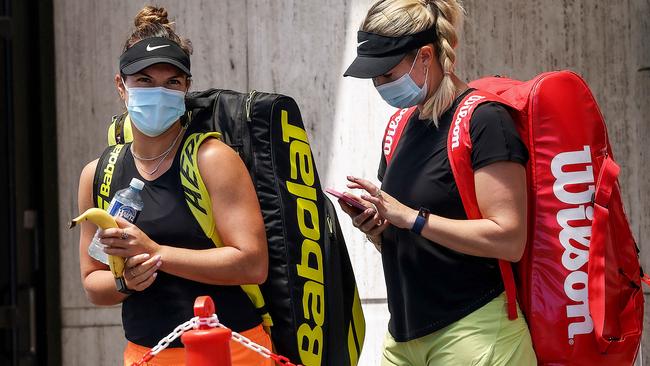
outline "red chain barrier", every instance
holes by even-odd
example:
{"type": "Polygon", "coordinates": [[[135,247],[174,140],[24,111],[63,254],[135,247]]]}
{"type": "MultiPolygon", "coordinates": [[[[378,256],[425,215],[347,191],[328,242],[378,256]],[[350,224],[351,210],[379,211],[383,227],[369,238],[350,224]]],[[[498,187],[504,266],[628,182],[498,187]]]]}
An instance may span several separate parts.
{"type": "MultiPolygon", "coordinates": [[[[295,364],[291,363],[289,359],[283,356],[271,353],[269,356],[270,358],[274,360],[276,364],[279,364],[285,366],[296,366],[295,364]]],[[[303,365],[299,365],[297,366],[301,366],[303,365]]]]}
{"type": "Polygon", "coordinates": [[[140,366],[144,364],[144,363],[149,361],[155,356],[151,353],[153,352],[150,350],[137,362],[131,364],[133,365],[130,366],[140,366]]]}

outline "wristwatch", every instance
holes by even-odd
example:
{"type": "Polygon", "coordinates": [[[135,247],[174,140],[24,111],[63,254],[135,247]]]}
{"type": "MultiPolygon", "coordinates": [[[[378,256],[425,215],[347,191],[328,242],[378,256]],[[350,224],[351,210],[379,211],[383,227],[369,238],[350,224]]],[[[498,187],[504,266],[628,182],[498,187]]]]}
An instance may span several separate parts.
{"type": "Polygon", "coordinates": [[[414,223],[411,229],[412,232],[416,234],[420,235],[423,228],[430,213],[431,212],[427,209],[423,207],[422,206],[419,210],[418,214],[414,223]]]}
{"type": "Polygon", "coordinates": [[[118,291],[118,292],[129,295],[134,293],[135,291],[128,288],[125,281],[123,277],[119,277],[121,278],[115,278],[116,287],[118,291]]]}

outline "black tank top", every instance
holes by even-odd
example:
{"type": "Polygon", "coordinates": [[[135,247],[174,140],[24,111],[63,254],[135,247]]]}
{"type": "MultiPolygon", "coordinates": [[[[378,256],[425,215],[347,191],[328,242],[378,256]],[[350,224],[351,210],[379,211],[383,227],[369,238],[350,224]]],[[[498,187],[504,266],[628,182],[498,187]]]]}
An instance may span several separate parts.
{"type": "MultiPolygon", "coordinates": [[[[141,292],[133,293],[124,300],[122,306],[122,319],[126,338],[133,343],[150,348],[154,346],[178,326],[193,317],[193,305],[197,296],[208,295],[214,300],[217,314],[221,323],[238,332],[250,329],[260,324],[261,319],[250,300],[240,286],[218,286],[196,282],[158,271],[158,276],[150,287],[141,292]]],[[[137,171],[133,157],[127,144],[123,164],[122,174],[113,177],[114,181],[113,187],[120,189],[129,185],[131,179],[135,177],[146,183],[142,195],[144,207],[135,224],[152,239],[159,244],[192,249],[205,249],[214,248],[213,242],[204,233],[186,204],[180,179],[179,166],[180,153],[179,149],[169,170],[153,181],[147,181],[137,171]]],[[[183,347],[180,338],[171,344],[171,347],[183,347]]]]}

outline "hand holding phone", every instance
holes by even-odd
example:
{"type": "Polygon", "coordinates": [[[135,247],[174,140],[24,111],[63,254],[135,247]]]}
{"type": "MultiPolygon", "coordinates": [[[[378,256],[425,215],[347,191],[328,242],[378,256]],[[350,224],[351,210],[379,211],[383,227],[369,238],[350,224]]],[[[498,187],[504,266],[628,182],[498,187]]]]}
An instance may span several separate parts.
{"type": "Polygon", "coordinates": [[[325,192],[343,201],[347,204],[362,211],[365,211],[368,207],[355,200],[332,188],[327,188],[326,187],[325,192]]]}

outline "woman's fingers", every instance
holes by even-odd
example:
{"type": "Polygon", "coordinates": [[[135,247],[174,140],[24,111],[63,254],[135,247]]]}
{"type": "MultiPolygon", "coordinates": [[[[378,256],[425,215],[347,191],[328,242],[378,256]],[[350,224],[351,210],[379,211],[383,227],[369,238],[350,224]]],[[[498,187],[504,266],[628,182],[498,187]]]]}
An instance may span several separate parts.
{"type": "Polygon", "coordinates": [[[116,219],[115,220],[118,225],[119,229],[128,228],[133,226],[135,225],[122,217],[118,216],[114,218],[116,219]]]}
{"type": "Polygon", "coordinates": [[[339,198],[338,203],[342,210],[352,218],[356,217],[358,215],[363,212],[359,209],[355,207],[352,206],[344,201],[340,199],[339,198]]]}
{"type": "Polygon", "coordinates": [[[374,196],[373,196],[366,194],[362,194],[361,197],[364,200],[376,206],[378,205],[382,205],[383,201],[382,197],[380,195],[374,196]]]}
{"type": "Polygon", "coordinates": [[[385,220],[384,220],[376,214],[375,215],[364,222],[359,228],[362,231],[367,234],[372,230],[380,226],[384,223],[385,220]]]}
{"type": "Polygon", "coordinates": [[[119,227],[116,228],[111,228],[100,230],[100,238],[119,238],[126,239],[123,237],[131,232],[131,228],[135,227],[133,224],[123,218],[118,216],[114,218],[119,227]]]}
{"type": "Polygon", "coordinates": [[[122,236],[123,230],[122,228],[109,228],[100,231],[100,238],[104,239],[109,238],[119,238],[122,236]]]}
{"type": "Polygon", "coordinates": [[[143,260],[142,259],[145,255],[148,256],[148,254],[144,254],[136,256],[127,259],[125,265],[125,270],[133,277],[137,277],[151,268],[158,268],[160,263],[162,262],[161,257],[159,255],[149,258],[148,257],[143,260]],[[134,258],[139,258],[135,261],[134,258]]]}
{"type": "Polygon", "coordinates": [[[347,188],[354,189],[364,189],[363,186],[360,185],[356,183],[349,183],[345,186],[347,186],[347,188]]]}
{"type": "Polygon", "coordinates": [[[383,202],[382,192],[380,188],[376,186],[371,182],[365,179],[351,176],[347,176],[348,180],[351,182],[347,186],[352,189],[362,189],[366,191],[366,193],[362,194],[360,198],[366,202],[370,203],[376,207],[383,202]]]}
{"type": "Polygon", "coordinates": [[[142,291],[149,287],[153,283],[157,276],[157,273],[153,273],[152,275],[147,278],[143,281],[135,285],[133,289],[137,291],[142,291]]]}
{"type": "Polygon", "coordinates": [[[374,227],[367,232],[365,233],[371,236],[376,236],[382,233],[390,224],[390,222],[386,220],[383,220],[383,222],[381,224],[374,227]]]}
{"type": "Polygon", "coordinates": [[[152,257],[144,262],[143,262],[141,266],[148,267],[153,266],[159,263],[162,263],[162,259],[160,255],[155,255],[157,256],[152,257]]]}
{"type": "Polygon", "coordinates": [[[122,248],[114,246],[108,246],[102,249],[107,255],[111,255],[118,256],[125,258],[131,257],[131,256],[135,254],[131,252],[130,248],[122,248]]]}
{"type": "Polygon", "coordinates": [[[126,261],[128,266],[125,270],[125,276],[129,288],[139,291],[146,289],[153,281],[157,275],[157,271],[163,263],[160,256],[149,257],[148,253],[130,258],[126,261]]]}
{"type": "Polygon", "coordinates": [[[136,273],[136,275],[134,279],[136,283],[142,282],[156,272],[162,264],[160,260],[159,261],[153,262],[152,263],[152,264],[148,266],[144,266],[144,265],[137,268],[132,269],[134,270],[132,271],[136,273]]]}
{"type": "Polygon", "coordinates": [[[380,190],[380,189],[371,182],[370,181],[365,179],[352,176],[348,176],[347,179],[352,183],[347,185],[350,188],[360,188],[366,190],[370,195],[375,196],[377,195],[380,190]],[[349,186],[353,185],[356,187],[351,187],[349,186]]]}
{"type": "Polygon", "coordinates": [[[343,202],[339,201],[340,206],[342,207],[343,211],[353,218],[353,225],[358,228],[363,232],[370,235],[377,235],[385,230],[389,224],[377,211],[380,207],[383,201],[382,192],[380,188],[376,186],[371,182],[365,179],[352,176],[347,176],[349,182],[346,187],[353,189],[362,189],[366,191],[361,197],[365,202],[373,204],[374,208],[369,208],[364,211],[359,213],[359,211],[343,202]]]}
{"type": "Polygon", "coordinates": [[[113,247],[127,248],[131,243],[132,239],[136,239],[136,232],[130,227],[128,228],[111,228],[104,230],[100,233],[100,242],[105,245],[113,247]]]}
{"type": "Polygon", "coordinates": [[[373,208],[369,208],[354,217],[353,216],[352,222],[355,227],[359,228],[364,225],[367,221],[368,219],[372,219],[376,212],[373,208]]]}
{"type": "Polygon", "coordinates": [[[131,257],[127,258],[125,262],[125,267],[126,269],[130,269],[135,267],[141,264],[150,259],[150,255],[148,253],[144,253],[131,257]]]}
{"type": "Polygon", "coordinates": [[[128,239],[124,240],[120,238],[104,238],[100,240],[100,242],[108,247],[126,249],[128,248],[130,244],[130,240],[128,239]]]}

